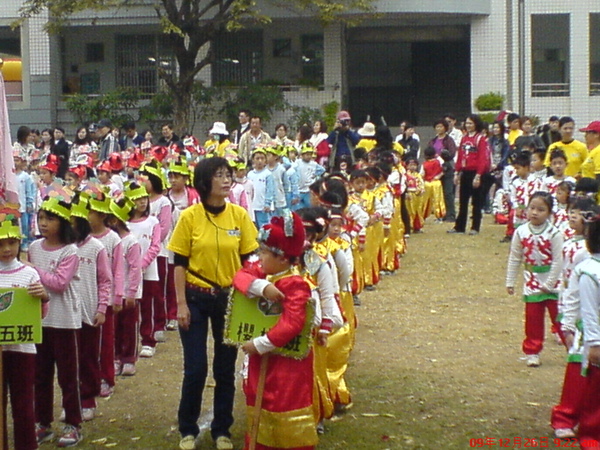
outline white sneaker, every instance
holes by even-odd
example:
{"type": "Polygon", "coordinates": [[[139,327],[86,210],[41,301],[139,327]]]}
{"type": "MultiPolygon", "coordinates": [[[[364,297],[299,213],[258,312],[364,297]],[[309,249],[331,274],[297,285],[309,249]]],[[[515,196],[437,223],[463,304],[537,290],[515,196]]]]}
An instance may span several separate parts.
{"type": "Polygon", "coordinates": [[[537,367],[541,365],[541,363],[540,358],[538,354],[533,354],[531,355],[527,355],[526,362],[527,360],[527,366],[530,367],[537,367]]]}
{"type": "Polygon", "coordinates": [[[216,446],[217,450],[233,450],[233,445],[229,437],[225,436],[219,436],[215,441],[216,446]]]}
{"type": "Polygon", "coordinates": [[[184,437],[180,440],[179,447],[182,450],[194,450],[196,449],[196,445],[195,441],[196,439],[193,435],[189,435],[184,437]]]}
{"type": "Polygon", "coordinates": [[[560,429],[555,429],[554,433],[556,438],[563,439],[572,438],[576,437],[576,434],[572,428],[558,428],[560,429]]]}
{"type": "Polygon", "coordinates": [[[165,333],[164,331],[157,331],[154,333],[154,337],[157,342],[162,343],[166,342],[166,338],[165,333]]]}
{"type": "Polygon", "coordinates": [[[168,331],[173,331],[178,329],[178,321],[174,319],[170,320],[169,320],[166,327],[168,331]]]}
{"type": "Polygon", "coordinates": [[[66,418],[66,413],[64,409],[63,410],[62,408],[61,413],[59,417],[59,421],[61,422],[65,422],[66,418]]]}
{"type": "Polygon", "coordinates": [[[143,346],[141,350],[139,355],[140,357],[149,358],[153,357],[155,353],[155,348],[153,347],[147,346],[143,346]]]}
{"type": "Polygon", "coordinates": [[[95,408],[83,408],[82,411],[82,417],[83,421],[90,421],[94,419],[95,417],[95,408]]]}

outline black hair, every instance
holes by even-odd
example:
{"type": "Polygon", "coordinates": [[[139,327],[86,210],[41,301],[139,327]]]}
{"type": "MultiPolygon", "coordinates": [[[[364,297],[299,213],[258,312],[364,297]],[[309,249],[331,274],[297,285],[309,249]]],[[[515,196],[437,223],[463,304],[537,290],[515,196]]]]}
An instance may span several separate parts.
{"type": "Polygon", "coordinates": [[[448,123],[444,118],[440,118],[433,123],[432,127],[435,129],[435,127],[439,124],[443,125],[445,129],[445,130],[447,133],[449,129],[449,125],[448,123]]]}
{"type": "Polygon", "coordinates": [[[598,193],[598,183],[595,179],[591,178],[582,178],[578,180],[574,188],[576,192],[594,193],[598,193]]]}
{"type": "MultiPolygon", "coordinates": [[[[122,229],[128,232],[129,230],[126,222],[124,222],[118,217],[112,213],[106,216],[105,225],[112,229],[113,231],[117,232],[122,229]],[[113,220],[116,226],[112,226],[113,220]]],[[[116,201],[116,203],[120,209],[124,207],[128,200],[124,197],[123,197],[116,201]]]]}
{"type": "Polygon", "coordinates": [[[449,150],[447,149],[443,149],[440,154],[440,157],[446,162],[452,161],[454,159],[449,150]]]}
{"type": "Polygon", "coordinates": [[[323,182],[324,181],[320,178],[318,179],[317,179],[309,186],[309,190],[318,196],[320,196],[321,192],[321,186],[323,182]]]}
{"type": "Polygon", "coordinates": [[[217,157],[216,156],[211,158],[205,158],[199,162],[194,171],[194,187],[200,196],[202,203],[206,203],[210,195],[212,188],[213,177],[219,169],[225,168],[233,178],[233,169],[225,158],[217,157]]]}
{"type": "MultiPolygon", "coordinates": [[[[296,211],[296,212],[301,218],[305,223],[308,222],[312,225],[306,225],[304,226],[307,233],[316,234],[322,234],[326,227],[318,223],[317,220],[320,216],[319,217],[319,207],[310,207],[308,208],[302,208],[296,211]]],[[[327,210],[325,210],[326,218],[327,216],[327,210]]],[[[325,208],[320,208],[321,209],[325,208]]]]}
{"type": "Polygon", "coordinates": [[[154,193],[161,193],[164,191],[165,187],[162,178],[155,175],[155,174],[145,171],[141,171],[141,173],[148,177],[154,193]]]}
{"type": "Polygon", "coordinates": [[[514,113],[509,113],[507,117],[507,121],[509,124],[518,119],[520,119],[520,118],[519,114],[512,112],[514,113]]]}
{"type": "Polygon", "coordinates": [[[165,126],[172,130],[173,128],[173,123],[171,122],[166,122],[161,125],[161,129],[165,127],[165,126]]]}
{"type": "MultiPolygon", "coordinates": [[[[586,246],[588,250],[591,254],[595,254],[600,253],[600,221],[596,220],[589,223],[586,230],[586,246]]],[[[591,210],[594,215],[597,216],[600,214],[600,208],[597,206],[595,204],[591,210]]]]}
{"type": "Polygon", "coordinates": [[[31,133],[31,129],[29,127],[25,126],[20,126],[17,131],[17,141],[21,144],[25,144],[27,139],[31,133]]]}
{"type": "Polygon", "coordinates": [[[61,131],[64,135],[65,133],[65,129],[61,127],[57,126],[53,129],[56,130],[61,131]]]}
{"type": "Polygon", "coordinates": [[[576,197],[570,202],[568,206],[568,210],[573,210],[573,209],[581,211],[591,211],[597,205],[593,199],[585,197],[576,197]]]}
{"type": "Polygon", "coordinates": [[[244,113],[249,119],[252,115],[251,111],[248,109],[242,109],[238,112],[240,113],[244,113]]]}
{"type": "Polygon", "coordinates": [[[364,170],[360,169],[354,169],[350,174],[350,180],[351,182],[359,178],[365,178],[365,180],[368,176],[368,175],[364,170]]]}
{"type": "MultiPolygon", "coordinates": [[[[134,190],[140,188],[141,186],[135,182],[131,182],[129,185],[129,190],[134,190]]],[[[149,216],[150,212],[150,201],[148,201],[146,210],[143,215],[143,217],[145,217],[149,216]]],[[[133,219],[136,211],[136,207],[133,207],[130,212],[129,215],[130,219],[133,219]]],[[[135,203],[135,199],[131,201],[135,203]]]]}
{"type": "Polygon", "coordinates": [[[80,126],[82,127],[77,128],[74,141],[73,142],[74,145],[87,145],[91,144],[91,139],[88,127],[84,126],[80,126]],[[81,129],[85,130],[86,134],[85,138],[81,139],[80,139],[78,135],[80,130],[83,130],[81,129]]]}
{"type": "Polygon", "coordinates": [[[72,217],[75,223],[74,225],[74,229],[76,237],[76,242],[79,243],[83,242],[88,237],[91,232],[91,226],[88,220],[81,217],[72,217]]]}
{"type": "Polygon", "coordinates": [[[529,167],[531,163],[531,153],[526,151],[522,151],[514,156],[513,162],[513,166],[519,165],[520,166],[525,167],[529,167]]]}
{"type": "Polygon", "coordinates": [[[393,137],[390,130],[388,126],[384,125],[381,125],[376,128],[376,132],[375,137],[377,143],[377,147],[380,147],[385,150],[391,150],[393,147],[393,137]]]}
{"type": "Polygon", "coordinates": [[[326,133],[328,129],[327,124],[324,120],[318,119],[320,120],[315,121],[315,123],[318,122],[320,123],[320,132],[322,133],[326,133]]]}
{"type": "Polygon", "coordinates": [[[534,199],[539,198],[544,201],[544,202],[548,208],[548,210],[551,214],[552,210],[554,201],[553,196],[548,192],[538,191],[534,193],[530,197],[529,201],[529,205],[534,199]]]}
{"type": "Polygon", "coordinates": [[[381,170],[377,167],[373,166],[369,166],[365,170],[369,177],[377,182],[379,182],[379,181],[381,177],[381,170]]]}
{"type": "Polygon", "coordinates": [[[570,181],[562,181],[557,185],[556,190],[566,190],[569,195],[574,188],[575,190],[575,188],[574,184],[570,181]]]}
{"type": "Polygon", "coordinates": [[[312,135],[312,128],[306,125],[302,125],[298,130],[299,137],[299,141],[302,142],[307,141],[310,139],[312,135]]]}
{"type": "Polygon", "coordinates": [[[567,161],[567,158],[564,151],[563,150],[559,148],[556,148],[551,152],[550,157],[550,161],[551,161],[557,158],[561,158],[567,161]]]}
{"type": "Polygon", "coordinates": [[[123,126],[123,129],[126,131],[130,130],[134,130],[136,129],[136,125],[135,122],[131,121],[127,121],[123,126]]]}
{"type": "Polygon", "coordinates": [[[542,147],[537,147],[539,148],[535,148],[532,152],[532,155],[537,154],[535,155],[539,155],[541,160],[543,161],[545,159],[546,153],[546,149],[542,147]]]}
{"type": "Polygon", "coordinates": [[[276,131],[281,127],[283,127],[287,134],[288,129],[287,125],[283,123],[280,123],[276,125],[275,130],[276,131]]]}
{"type": "Polygon", "coordinates": [[[418,170],[419,164],[418,159],[414,157],[408,157],[405,162],[407,167],[412,162],[416,163],[418,170]]]}
{"type": "Polygon", "coordinates": [[[574,123],[575,122],[573,118],[569,116],[564,116],[559,119],[559,127],[561,127],[567,123],[573,122],[571,123],[574,123]]]}
{"type": "Polygon", "coordinates": [[[376,165],[375,167],[379,169],[381,176],[387,179],[390,175],[392,172],[392,167],[391,165],[380,160],[376,165]]]}
{"type": "Polygon", "coordinates": [[[425,159],[431,159],[435,158],[436,154],[436,150],[433,147],[429,146],[426,149],[425,147],[424,153],[425,159]]]}
{"type": "Polygon", "coordinates": [[[355,160],[367,160],[367,155],[368,153],[366,149],[362,147],[356,147],[353,152],[355,160]]]}
{"type": "Polygon", "coordinates": [[[503,121],[502,121],[497,120],[493,122],[493,125],[498,125],[500,129],[500,133],[498,136],[500,141],[504,141],[506,138],[505,139],[506,126],[503,121]]]}
{"type": "MultiPolygon", "coordinates": [[[[42,209],[38,211],[38,223],[40,214],[43,213],[49,217],[58,219],[60,221],[59,234],[59,240],[61,243],[66,245],[74,243],[76,240],[76,236],[70,221],[63,218],[53,212],[42,209]]],[[[70,209],[70,204],[64,202],[59,200],[59,205],[68,209],[70,209]]],[[[44,199],[44,202],[50,198],[47,195],[44,199]]]]}
{"type": "Polygon", "coordinates": [[[455,115],[454,115],[450,113],[445,113],[443,117],[446,118],[456,121],[456,119],[455,115]]]}
{"type": "Polygon", "coordinates": [[[322,183],[325,191],[319,198],[327,203],[339,205],[343,209],[347,208],[348,200],[348,195],[345,183],[339,179],[333,178],[329,178],[322,183]]]}
{"type": "Polygon", "coordinates": [[[465,122],[469,119],[474,123],[476,133],[480,133],[480,132],[484,131],[484,125],[483,121],[479,115],[475,114],[471,114],[466,117],[465,122]]]}

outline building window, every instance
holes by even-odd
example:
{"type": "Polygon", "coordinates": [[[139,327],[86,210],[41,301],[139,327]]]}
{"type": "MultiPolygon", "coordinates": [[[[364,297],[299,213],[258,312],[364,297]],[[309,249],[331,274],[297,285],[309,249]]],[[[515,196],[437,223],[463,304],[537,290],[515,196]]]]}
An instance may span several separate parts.
{"type": "Polygon", "coordinates": [[[569,14],[532,14],[531,20],[532,64],[532,96],[539,97],[569,96],[570,88],[569,65],[570,57],[569,53],[570,35],[569,14]]]}
{"type": "Polygon", "coordinates": [[[215,56],[215,61],[212,65],[212,85],[225,84],[236,86],[243,86],[251,83],[255,83],[263,79],[263,35],[262,30],[243,30],[241,31],[224,33],[213,42],[213,49],[215,56]]]}
{"type": "Polygon", "coordinates": [[[91,63],[104,62],[104,43],[87,43],[85,48],[86,54],[86,60],[85,58],[86,63],[91,63]]]}
{"type": "Polygon", "coordinates": [[[174,70],[175,61],[163,35],[156,34],[148,35],[116,35],[115,39],[116,47],[116,86],[134,88],[144,94],[155,94],[159,89],[159,69],[169,72],[174,70]]]}
{"type": "Polygon", "coordinates": [[[288,38],[283,39],[273,39],[273,49],[272,56],[275,58],[292,57],[292,40],[288,38]]]}
{"type": "Polygon", "coordinates": [[[0,57],[4,62],[1,70],[5,83],[6,97],[7,101],[23,101],[23,87],[22,72],[21,49],[20,29],[12,30],[7,26],[5,27],[0,27],[0,57]]]}
{"type": "Polygon", "coordinates": [[[600,13],[590,14],[590,48],[589,52],[590,58],[590,95],[596,96],[600,95],[600,13]]]}
{"type": "Polygon", "coordinates": [[[301,35],[302,71],[303,82],[310,84],[322,85],[324,82],[324,40],[322,34],[318,34],[314,35],[301,35]]]}

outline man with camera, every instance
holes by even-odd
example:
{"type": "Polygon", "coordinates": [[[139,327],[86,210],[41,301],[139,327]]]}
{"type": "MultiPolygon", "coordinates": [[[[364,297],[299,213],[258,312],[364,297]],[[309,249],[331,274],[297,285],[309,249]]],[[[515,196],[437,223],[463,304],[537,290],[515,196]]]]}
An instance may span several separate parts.
{"type": "Polygon", "coordinates": [[[334,130],[330,134],[327,139],[327,142],[332,145],[329,161],[329,168],[338,168],[341,158],[345,156],[351,160],[354,164],[354,156],[353,152],[355,147],[360,140],[360,136],[355,131],[351,130],[351,117],[347,111],[342,110],[338,114],[334,130]]]}

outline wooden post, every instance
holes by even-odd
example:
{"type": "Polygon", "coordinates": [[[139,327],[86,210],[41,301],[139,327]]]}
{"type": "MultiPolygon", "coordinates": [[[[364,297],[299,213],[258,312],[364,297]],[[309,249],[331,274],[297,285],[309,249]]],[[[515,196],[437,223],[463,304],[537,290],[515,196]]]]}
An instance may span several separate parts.
{"type": "Polygon", "coordinates": [[[269,353],[262,355],[261,360],[259,375],[256,394],[255,403],[253,414],[252,427],[250,437],[249,450],[255,450],[258,436],[260,416],[262,407],[262,403],[266,378],[267,365],[269,357],[269,353]]]}

